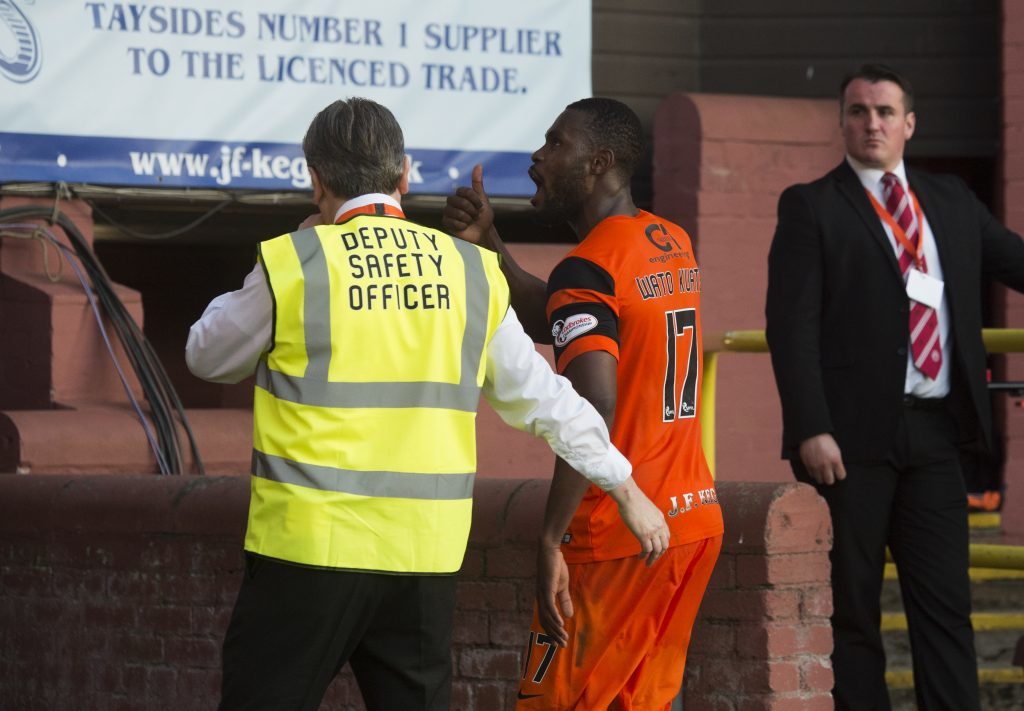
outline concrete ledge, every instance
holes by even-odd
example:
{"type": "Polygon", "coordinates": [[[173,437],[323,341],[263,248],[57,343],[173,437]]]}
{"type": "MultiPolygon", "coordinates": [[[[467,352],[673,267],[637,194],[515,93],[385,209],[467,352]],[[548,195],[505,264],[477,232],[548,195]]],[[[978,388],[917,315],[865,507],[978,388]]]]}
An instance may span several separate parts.
{"type": "Polygon", "coordinates": [[[0,529],[4,533],[47,538],[69,534],[95,535],[110,534],[127,534],[143,536],[154,534],[179,534],[233,536],[241,537],[244,532],[249,494],[249,477],[110,476],[16,476],[0,477],[0,529]]]}
{"type": "Polygon", "coordinates": [[[737,553],[829,552],[831,546],[831,523],[823,500],[812,487],[798,484],[780,484],[761,482],[735,482],[727,486],[724,481],[717,486],[726,488],[730,492],[729,505],[723,508],[726,527],[725,546],[737,553]]]}
{"type": "MultiPolygon", "coordinates": [[[[0,472],[28,474],[133,474],[156,473],[158,468],[144,430],[134,410],[129,405],[97,404],[57,410],[11,410],[0,412],[0,472]]],[[[186,410],[208,474],[232,474],[249,475],[252,435],[252,415],[249,409],[186,410]]],[[[186,466],[191,468],[192,460],[184,430],[178,429],[186,466]]]]}

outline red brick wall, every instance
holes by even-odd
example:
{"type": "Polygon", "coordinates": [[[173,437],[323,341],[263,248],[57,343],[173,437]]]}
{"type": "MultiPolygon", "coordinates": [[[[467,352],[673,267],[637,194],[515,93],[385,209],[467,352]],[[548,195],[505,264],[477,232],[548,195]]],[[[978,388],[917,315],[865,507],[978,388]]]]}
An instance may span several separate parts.
{"type": "MultiPolygon", "coordinates": [[[[145,709],[149,711],[213,708],[218,694],[220,645],[242,570],[241,545],[249,483],[238,477],[80,476],[0,476],[0,706],[6,711],[34,709],[145,709]]],[[[830,709],[828,548],[830,531],[825,505],[807,486],[721,483],[719,489],[729,533],[694,636],[688,672],[687,709],[830,709]]],[[[455,680],[453,710],[503,711],[513,709],[521,650],[532,606],[535,538],[547,484],[537,480],[479,480],[473,532],[460,583],[454,640],[455,680]]],[[[332,709],[362,709],[353,679],[344,671],[328,692],[332,709]]]]}
{"type": "MultiPolygon", "coordinates": [[[[680,224],[694,238],[702,275],[702,318],[706,344],[710,334],[737,329],[763,329],[768,250],[774,232],[778,195],[791,184],[816,179],[838,164],[843,155],[838,126],[838,109],[836,101],[677,93],[665,98],[654,118],[654,212],[680,224]]],[[[781,412],[767,353],[729,353],[719,359],[717,409],[716,476],[726,480],[792,481],[788,465],[781,461],[781,412]]]]}
{"type": "MultiPolygon", "coordinates": [[[[1024,4],[1013,0],[1003,0],[1003,144],[1002,167],[1003,187],[1002,200],[1005,225],[1024,235],[1024,4]]],[[[1020,399],[1003,398],[1007,442],[1006,483],[1006,502],[1002,519],[1004,531],[1017,536],[1024,536],[1024,414],[1020,399]]],[[[1024,328],[1024,296],[1010,291],[1006,297],[1005,324],[1012,328],[1024,328]]],[[[1024,355],[1007,356],[1007,380],[1024,381],[1024,355]]]]}
{"type": "Polygon", "coordinates": [[[688,658],[684,700],[685,711],[722,711],[770,709],[774,711],[824,711],[833,709],[831,690],[833,682],[830,658],[832,643],[830,620],[832,609],[828,554],[831,546],[831,527],[825,503],[809,485],[718,482],[726,522],[726,534],[722,553],[703,603],[688,658]]]}

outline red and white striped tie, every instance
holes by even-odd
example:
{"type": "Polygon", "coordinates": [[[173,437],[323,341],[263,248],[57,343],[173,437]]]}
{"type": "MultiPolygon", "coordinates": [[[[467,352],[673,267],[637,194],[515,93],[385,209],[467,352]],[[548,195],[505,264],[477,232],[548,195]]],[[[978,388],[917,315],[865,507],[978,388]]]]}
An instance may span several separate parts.
{"type": "MultiPolygon", "coordinates": [[[[915,367],[931,379],[935,379],[940,371],[943,357],[937,313],[934,309],[916,301],[912,301],[909,324],[912,357],[915,367]]],[[[910,199],[896,175],[887,172],[882,178],[885,206],[916,250],[920,244],[921,227],[910,199]]],[[[905,281],[914,258],[897,239],[897,250],[899,266],[905,281]]],[[[923,252],[920,252],[918,268],[927,274],[927,268],[923,252]]]]}

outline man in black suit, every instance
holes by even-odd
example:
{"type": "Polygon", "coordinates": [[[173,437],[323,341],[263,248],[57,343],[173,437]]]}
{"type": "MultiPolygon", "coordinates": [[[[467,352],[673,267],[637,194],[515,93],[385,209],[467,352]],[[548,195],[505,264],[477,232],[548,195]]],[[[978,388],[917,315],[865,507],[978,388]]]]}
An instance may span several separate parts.
{"type": "Polygon", "coordinates": [[[883,65],[866,65],[842,82],[840,123],[847,154],[841,165],[814,183],[790,186],[779,199],[777,228],[769,256],[767,335],[783,411],[783,457],[790,460],[797,479],[815,485],[830,506],[834,533],[832,558],[835,708],[859,711],[890,709],[880,628],[880,595],[887,544],[897,565],[914,657],[915,690],[919,709],[977,710],[979,705],[969,586],[966,493],[958,459],[960,447],[991,447],[991,426],[985,381],[985,354],[980,335],[982,276],[991,276],[1019,291],[1024,290],[1024,241],[999,223],[960,180],[905,169],[903,148],[914,132],[913,93],[906,79],[883,65]]]}

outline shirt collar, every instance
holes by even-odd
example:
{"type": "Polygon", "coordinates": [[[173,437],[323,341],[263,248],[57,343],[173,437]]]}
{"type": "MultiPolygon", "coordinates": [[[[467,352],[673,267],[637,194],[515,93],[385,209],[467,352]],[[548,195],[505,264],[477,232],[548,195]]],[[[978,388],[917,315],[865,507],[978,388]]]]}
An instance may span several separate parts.
{"type": "MultiPolygon", "coordinates": [[[[863,186],[874,194],[880,195],[882,188],[881,182],[882,178],[887,171],[869,167],[847,154],[846,159],[851,168],[854,170],[863,186]]],[[[908,188],[905,165],[902,158],[898,165],[891,172],[897,176],[904,189],[908,188]]]]}
{"type": "Polygon", "coordinates": [[[368,205],[382,203],[401,210],[401,206],[399,202],[389,195],[378,193],[369,193],[348,200],[341,205],[334,216],[335,222],[346,212],[368,205]]]}

